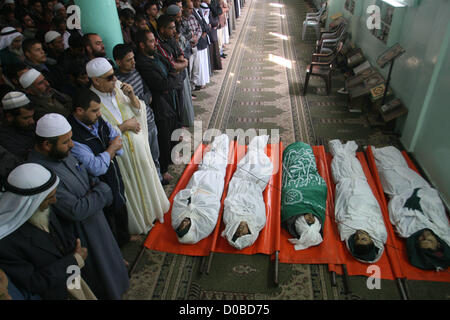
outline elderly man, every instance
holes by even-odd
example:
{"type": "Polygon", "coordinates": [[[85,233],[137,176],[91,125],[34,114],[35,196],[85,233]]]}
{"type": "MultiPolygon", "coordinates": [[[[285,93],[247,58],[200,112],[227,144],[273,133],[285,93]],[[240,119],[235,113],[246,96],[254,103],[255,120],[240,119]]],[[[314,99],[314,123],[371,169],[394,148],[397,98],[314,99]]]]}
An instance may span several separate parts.
{"type": "Polygon", "coordinates": [[[131,234],[140,234],[148,232],[157,218],[162,223],[164,214],[168,211],[170,204],[158,176],[152,157],[148,141],[148,133],[145,103],[136,96],[131,85],[118,81],[114,74],[113,68],[105,58],[97,58],[88,62],[86,68],[88,76],[92,81],[91,90],[101,98],[101,110],[103,118],[111,124],[114,128],[122,133],[124,154],[118,158],[119,167],[124,176],[125,192],[127,200],[127,208],[129,220],[129,229],[131,234]]]}
{"type": "Polygon", "coordinates": [[[33,105],[23,92],[14,91],[5,95],[2,101],[5,119],[0,127],[0,145],[24,161],[34,145],[34,135],[35,123],[33,118],[34,114],[34,110],[33,105]]]}
{"type": "Polygon", "coordinates": [[[71,113],[72,107],[72,100],[69,95],[64,94],[53,88],[52,88],[44,75],[35,69],[31,69],[22,74],[19,81],[24,90],[24,91],[35,105],[35,120],[39,119],[44,115],[48,113],[59,113],[66,117],[71,113]]]}
{"type": "Polygon", "coordinates": [[[72,128],[74,145],[72,153],[79,161],[85,165],[89,173],[109,185],[113,193],[113,205],[103,208],[107,221],[120,248],[130,241],[130,235],[128,229],[128,216],[125,201],[125,193],[122,178],[116,157],[123,154],[121,136],[110,124],[103,120],[101,116],[100,105],[101,100],[95,93],[87,88],[77,91],[74,100],[75,111],[67,118],[72,128]]]}
{"type": "Polygon", "coordinates": [[[6,27],[1,30],[0,37],[0,60],[3,67],[12,64],[22,62],[24,61],[25,57],[23,53],[22,46],[23,35],[14,28],[12,27],[6,27]]]}
{"type": "Polygon", "coordinates": [[[86,264],[81,274],[98,299],[120,299],[130,285],[126,267],[120,250],[109,227],[103,212],[103,207],[111,205],[113,197],[110,187],[99,179],[89,175],[85,166],[78,161],[70,152],[73,146],[71,126],[65,118],[59,114],[52,113],[44,116],[36,123],[36,142],[28,160],[42,165],[53,172],[60,178],[61,182],[58,186],[56,192],[58,202],[53,206],[65,232],[72,233],[81,240],[81,245],[89,249],[89,255],[86,260],[86,264]]]}
{"type": "Polygon", "coordinates": [[[50,206],[56,202],[56,190],[60,180],[56,175],[37,163],[28,163],[19,166],[10,173],[6,186],[6,192],[0,194],[0,266],[20,289],[31,294],[38,295],[44,299],[66,299],[70,296],[76,299],[95,299],[95,297],[85,282],[80,278],[80,288],[70,288],[69,284],[70,268],[83,268],[88,254],[87,249],[81,246],[80,240],[69,234],[65,234],[57,217],[50,206]]]}
{"type": "Polygon", "coordinates": [[[118,67],[116,71],[116,75],[119,80],[132,86],[135,93],[138,98],[144,101],[146,105],[148,134],[148,138],[152,157],[160,179],[163,185],[167,185],[171,177],[169,177],[167,172],[164,173],[164,178],[160,171],[159,156],[158,132],[156,127],[154,113],[151,107],[152,96],[150,91],[143,81],[143,80],[139,73],[135,68],[134,52],[131,46],[124,44],[117,44],[113,50],[113,56],[118,67]]]}

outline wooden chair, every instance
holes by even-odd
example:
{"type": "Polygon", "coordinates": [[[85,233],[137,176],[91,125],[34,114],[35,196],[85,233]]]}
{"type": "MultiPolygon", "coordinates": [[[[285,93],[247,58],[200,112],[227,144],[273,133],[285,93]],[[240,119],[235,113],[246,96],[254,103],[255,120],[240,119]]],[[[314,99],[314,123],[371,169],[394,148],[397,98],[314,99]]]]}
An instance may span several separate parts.
{"type": "Polygon", "coordinates": [[[306,75],[305,82],[303,90],[303,95],[306,95],[307,89],[309,82],[310,76],[318,76],[324,79],[326,84],[327,95],[329,95],[331,91],[331,75],[336,63],[337,57],[341,50],[343,46],[343,42],[340,42],[333,52],[325,54],[313,53],[311,63],[307,66],[306,71],[306,75]]]}

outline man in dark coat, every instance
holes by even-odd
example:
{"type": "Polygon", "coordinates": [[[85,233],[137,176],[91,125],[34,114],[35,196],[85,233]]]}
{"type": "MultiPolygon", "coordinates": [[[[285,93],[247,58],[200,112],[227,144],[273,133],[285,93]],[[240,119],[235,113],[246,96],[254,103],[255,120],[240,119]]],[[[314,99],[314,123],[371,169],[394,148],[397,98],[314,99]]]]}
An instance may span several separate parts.
{"type": "Polygon", "coordinates": [[[111,231],[103,212],[103,208],[112,204],[113,196],[110,187],[96,177],[90,176],[85,166],[76,160],[70,151],[73,146],[71,126],[63,116],[55,113],[46,115],[37,122],[36,129],[36,139],[35,148],[31,152],[28,160],[39,164],[54,172],[61,180],[56,193],[58,200],[54,207],[56,213],[60,219],[62,226],[66,232],[73,232],[76,237],[80,238],[81,244],[89,250],[89,254],[82,272],[83,277],[98,299],[120,299],[129,286],[129,280],[123,257],[111,231]]]}
{"type": "MultiPolygon", "coordinates": [[[[19,166],[10,173],[6,187],[6,192],[1,194],[0,216],[2,221],[8,220],[7,224],[0,225],[0,266],[21,290],[33,295],[38,295],[44,299],[68,299],[73,288],[69,289],[70,278],[70,268],[83,268],[88,252],[86,248],[81,247],[79,239],[75,239],[73,235],[65,234],[57,217],[49,206],[56,202],[56,189],[60,181],[57,176],[38,164],[28,163],[19,166]]],[[[87,288],[90,298],[94,298],[91,291],[87,288]]]]}
{"type": "Polygon", "coordinates": [[[175,108],[177,99],[176,90],[183,86],[183,82],[178,75],[174,73],[170,64],[166,59],[157,53],[154,34],[149,31],[141,31],[136,34],[136,45],[138,46],[139,52],[136,57],[136,68],[139,72],[142,78],[151,91],[153,98],[151,105],[155,115],[155,120],[158,130],[158,140],[160,148],[160,160],[161,172],[167,172],[168,167],[171,163],[171,151],[174,144],[171,140],[171,135],[174,130],[180,127],[180,122],[179,117],[175,108]]]}
{"type": "Polygon", "coordinates": [[[2,104],[5,117],[0,127],[0,145],[20,159],[25,160],[34,145],[34,133],[35,123],[33,118],[34,114],[34,106],[23,92],[14,91],[5,95],[2,100],[2,104]]]}

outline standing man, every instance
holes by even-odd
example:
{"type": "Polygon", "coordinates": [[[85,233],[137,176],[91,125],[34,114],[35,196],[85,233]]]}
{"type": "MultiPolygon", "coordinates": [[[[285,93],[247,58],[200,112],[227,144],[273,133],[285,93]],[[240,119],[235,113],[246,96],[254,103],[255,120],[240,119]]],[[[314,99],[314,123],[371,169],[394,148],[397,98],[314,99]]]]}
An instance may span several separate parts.
{"type": "Polygon", "coordinates": [[[210,81],[210,61],[209,56],[208,49],[210,42],[208,34],[211,28],[208,24],[203,17],[202,12],[200,6],[202,0],[193,0],[193,4],[194,8],[192,14],[196,19],[200,25],[202,29],[202,34],[198,41],[197,45],[199,60],[199,76],[197,82],[193,84],[195,84],[195,90],[204,89],[210,81]]]}
{"type": "Polygon", "coordinates": [[[0,266],[21,290],[30,295],[38,295],[44,299],[62,299],[66,300],[70,297],[81,300],[97,299],[84,280],[80,278],[80,288],[71,289],[67,285],[70,281],[68,271],[70,267],[83,268],[89,251],[81,245],[80,239],[64,233],[59,220],[50,206],[56,202],[56,190],[60,180],[56,175],[37,163],[27,163],[19,166],[10,173],[6,187],[6,192],[0,194],[0,219],[9,223],[0,223],[0,266]]]}
{"type": "Polygon", "coordinates": [[[170,204],[157,174],[148,143],[148,133],[145,104],[135,94],[131,85],[117,81],[112,67],[105,58],[97,58],[88,62],[86,69],[88,76],[92,81],[92,85],[90,89],[100,97],[102,116],[107,121],[117,130],[122,131],[124,154],[117,159],[121,171],[124,177],[125,192],[127,200],[127,208],[129,219],[129,229],[131,234],[142,234],[148,232],[156,219],[163,223],[163,214],[169,210],[170,204]]]}
{"type": "Polygon", "coordinates": [[[197,20],[193,15],[193,8],[194,10],[193,2],[190,0],[183,1],[182,20],[182,32],[186,30],[193,35],[190,40],[192,50],[191,54],[189,58],[189,74],[191,85],[191,90],[195,90],[195,83],[199,83],[198,82],[200,63],[197,44],[203,33],[200,23],[197,20]]]}
{"type": "Polygon", "coordinates": [[[162,176],[160,170],[159,156],[160,154],[158,140],[158,131],[155,122],[154,112],[151,107],[152,96],[150,91],[143,81],[139,73],[136,69],[133,49],[129,46],[124,44],[117,44],[113,50],[113,56],[118,67],[116,71],[116,75],[119,80],[132,86],[137,97],[145,102],[146,106],[147,116],[148,136],[149,144],[153,160],[160,180],[163,185],[167,185],[171,177],[166,171],[162,176]]]}
{"type": "Polygon", "coordinates": [[[68,121],[72,128],[74,146],[72,149],[72,153],[79,161],[85,165],[90,174],[97,177],[111,188],[113,195],[113,204],[104,208],[104,213],[113,234],[120,248],[130,241],[130,236],[128,228],[128,216],[126,206],[125,192],[121,174],[116,157],[123,154],[121,136],[110,124],[103,120],[101,116],[100,105],[101,100],[95,93],[87,88],[76,91],[74,102],[74,112],[69,116],[68,121]]]}
{"type": "Polygon", "coordinates": [[[168,168],[171,163],[171,152],[174,144],[171,138],[172,132],[176,129],[180,127],[179,117],[175,109],[176,103],[176,90],[184,84],[179,77],[171,71],[172,67],[168,61],[157,52],[155,36],[149,31],[140,31],[136,36],[136,42],[139,52],[136,58],[136,67],[145,82],[150,89],[153,97],[151,106],[155,113],[155,121],[158,128],[158,140],[160,148],[160,158],[161,172],[167,172],[168,168]]]}
{"type": "Polygon", "coordinates": [[[82,246],[88,249],[89,254],[86,260],[86,264],[81,274],[98,299],[121,299],[129,285],[129,279],[123,257],[105,218],[103,208],[112,204],[113,196],[110,187],[95,177],[89,175],[85,166],[79,162],[70,152],[73,146],[72,137],[72,129],[66,118],[59,114],[47,114],[38,121],[36,127],[36,143],[28,159],[31,162],[40,164],[53,172],[59,177],[60,181],[56,191],[57,202],[54,207],[65,233],[71,233],[80,240],[82,246]]]}

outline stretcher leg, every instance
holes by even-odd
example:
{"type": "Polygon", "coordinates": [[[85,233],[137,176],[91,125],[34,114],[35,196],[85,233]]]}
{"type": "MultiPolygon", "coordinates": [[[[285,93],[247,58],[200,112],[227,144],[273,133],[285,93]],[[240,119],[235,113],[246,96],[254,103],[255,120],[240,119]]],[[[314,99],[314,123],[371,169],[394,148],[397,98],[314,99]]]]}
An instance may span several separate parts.
{"type": "Polygon", "coordinates": [[[345,290],[344,294],[349,294],[351,293],[351,289],[349,281],[347,269],[345,264],[342,265],[343,271],[344,289],[345,290]]]}
{"type": "Polygon", "coordinates": [[[401,296],[403,300],[408,300],[408,297],[405,285],[404,284],[405,279],[402,279],[398,278],[396,279],[401,296]]]}
{"type": "Polygon", "coordinates": [[[206,272],[207,275],[209,275],[211,265],[213,257],[213,252],[211,252],[208,258],[208,262],[206,272]]]}
{"type": "Polygon", "coordinates": [[[206,270],[206,265],[208,257],[209,256],[205,256],[203,257],[202,257],[200,269],[200,274],[204,274],[206,270]]]}
{"type": "Polygon", "coordinates": [[[331,283],[333,287],[336,287],[337,283],[336,277],[336,273],[333,271],[330,272],[331,276],[331,283]]]}
{"type": "Polygon", "coordinates": [[[275,285],[279,286],[278,285],[278,279],[279,263],[279,251],[276,251],[275,254],[275,277],[274,281],[275,285]]]}

